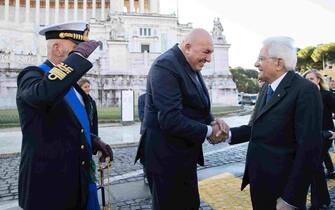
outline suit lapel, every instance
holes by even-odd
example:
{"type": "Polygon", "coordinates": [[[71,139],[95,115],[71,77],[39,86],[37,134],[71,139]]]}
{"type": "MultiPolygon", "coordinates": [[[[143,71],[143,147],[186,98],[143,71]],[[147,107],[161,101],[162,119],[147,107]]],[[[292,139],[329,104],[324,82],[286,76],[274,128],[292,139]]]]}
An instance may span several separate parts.
{"type": "Polygon", "coordinates": [[[265,102],[265,95],[267,87],[267,84],[263,86],[260,91],[257,97],[257,99],[254,110],[250,119],[249,124],[250,125],[252,125],[253,122],[256,117],[260,112],[263,107],[263,105],[265,102]]]}
{"type": "Polygon", "coordinates": [[[206,105],[207,103],[209,108],[210,106],[210,102],[209,93],[204,81],[201,73],[199,72],[198,74],[197,72],[199,80],[203,90],[202,90],[205,94],[206,99],[205,100],[207,99],[206,105]]]}
{"type": "Polygon", "coordinates": [[[195,76],[197,73],[194,72],[191,67],[187,61],[185,57],[179,48],[177,44],[171,49],[177,58],[179,62],[184,68],[180,70],[182,71],[180,72],[186,72],[186,74],[190,79],[192,82],[194,86],[197,91],[199,97],[202,102],[205,106],[206,107],[208,106],[209,108],[209,95],[203,81],[201,74],[198,74],[199,76],[199,83],[196,79],[195,76]],[[203,97],[207,97],[207,99],[205,98],[203,97]]]}
{"type": "Polygon", "coordinates": [[[256,120],[261,116],[268,111],[273,107],[277,105],[287,94],[287,92],[286,88],[290,86],[292,81],[292,79],[295,75],[296,74],[292,71],[288,71],[288,72],[280,83],[279,85],[273,94],[272,98],[271,99],[268,103],[263,106],[261,106],[261,105],[265,103],[266,94],[266,89],[267,87],[264,88],[262,93],[262,104],[260,104],[260,107],[263,107],[259,109],[255,116],[255,120],[256,120]]]}
{"type": "Polygon", "coordinates": [[[199,83],[194,76],[195,75],[193,71],[189,65],[186,65],[186,72],[189,77],[190,78],[198,93],[198,95],[200,98],[203,104],[207,107],[209,105],[207,105],[208,103],[206,102],[206,98],[203,97],[207,97],[206,94],[208,95],[209,94],[204,92],[206,92],[204,88],[202,91],[201,87],[202,88],[201,86],[203,81],[201,83],[202,78],[201,77],[197,77],[199,78],[199,83]]]}

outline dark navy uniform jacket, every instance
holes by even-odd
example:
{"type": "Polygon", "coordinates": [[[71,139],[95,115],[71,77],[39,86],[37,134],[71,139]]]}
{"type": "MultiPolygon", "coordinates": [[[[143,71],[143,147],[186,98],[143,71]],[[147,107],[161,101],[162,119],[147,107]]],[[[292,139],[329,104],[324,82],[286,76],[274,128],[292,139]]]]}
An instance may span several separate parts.
{"type": "Polygon", "coordinates": [[[64,98],[65,94],[69,91],[70,87],[75,86],[77,90],[83,97],[85,103],[87,103],[87,99],[79,87],[75,83],[93,66],[90,62],[84,58],[76,54],[71,54],[64,62],[54,67],[49,61],[44,62],[52,68],[49,73],[45,74],[39,67],[35,66],[28,67],[21,71],[18,77],[17,84],[18,88],[17,93],[17,105],[23,137],[22,141],[21,158],[19,173],[19,205],[26,210],[37,210],[41,209],[46,210],[85,209],[87,194],[89,163],[90,158],[88,151],[88,146],[85,139],[84,130],[64,98]]]}

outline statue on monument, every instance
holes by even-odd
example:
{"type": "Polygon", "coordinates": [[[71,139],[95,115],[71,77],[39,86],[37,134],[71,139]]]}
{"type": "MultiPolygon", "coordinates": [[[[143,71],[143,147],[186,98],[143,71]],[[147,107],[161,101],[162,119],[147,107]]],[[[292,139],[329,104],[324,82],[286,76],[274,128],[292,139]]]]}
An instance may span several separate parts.
{"type": "Polygon", "coordinates": [[[112,40],[125,40],[125,32],[124,23],[120,16],[109,16],[109,20],[111,25],[110,38],[112,40]]]}
{"type": "Polygon", "coordinates": [[[214,43],[219,44],[227,44],[225,37],[223,34],[223,30],[224,31],[221,23],[219,18],[215,18],[213,22],[214,22],[214,26],[212,31],[212,35],[214,43]]]}

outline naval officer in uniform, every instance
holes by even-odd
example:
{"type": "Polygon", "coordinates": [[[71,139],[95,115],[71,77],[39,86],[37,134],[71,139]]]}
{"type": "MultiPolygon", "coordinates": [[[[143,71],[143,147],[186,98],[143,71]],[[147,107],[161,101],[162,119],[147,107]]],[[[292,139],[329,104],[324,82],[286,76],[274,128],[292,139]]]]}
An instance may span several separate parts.
{"type": "Polygon", "coordinates": [[[47,60],[41,65],[27,67],[20,72],[17,79],[17,105],[23,138],[21,152],[21,159],[19,173],[19,206],[26,210],[73,210],[86,209],[93,210],[99,209],[96,185],[94,181],[95,166],[92,156],[98,150],[102,151],[103,158],[108,156],[112,159],[112,152],[111,147],[92,135],[87,114],[89,109],[87,96],[76,83],[87,71],[91,69],[92,65],[87,59],[92,52],[99,46],[99,42],[88,39],[89,28],[87,23],[77,22],[54,25],[42,29],[39,34],[45,36],[47,41],[47,60]]]}

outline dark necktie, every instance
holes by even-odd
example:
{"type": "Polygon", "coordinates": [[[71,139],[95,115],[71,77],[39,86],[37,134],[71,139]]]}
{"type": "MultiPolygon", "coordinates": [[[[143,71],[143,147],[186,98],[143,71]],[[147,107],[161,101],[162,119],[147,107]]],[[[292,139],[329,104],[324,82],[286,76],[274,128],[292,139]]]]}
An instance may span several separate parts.
{"type": "Polygon", "coordinates": [[[270,85],[269,85],[267,89],[266,98],[266,104],[270,101],[274,92],[270,85]]]}

